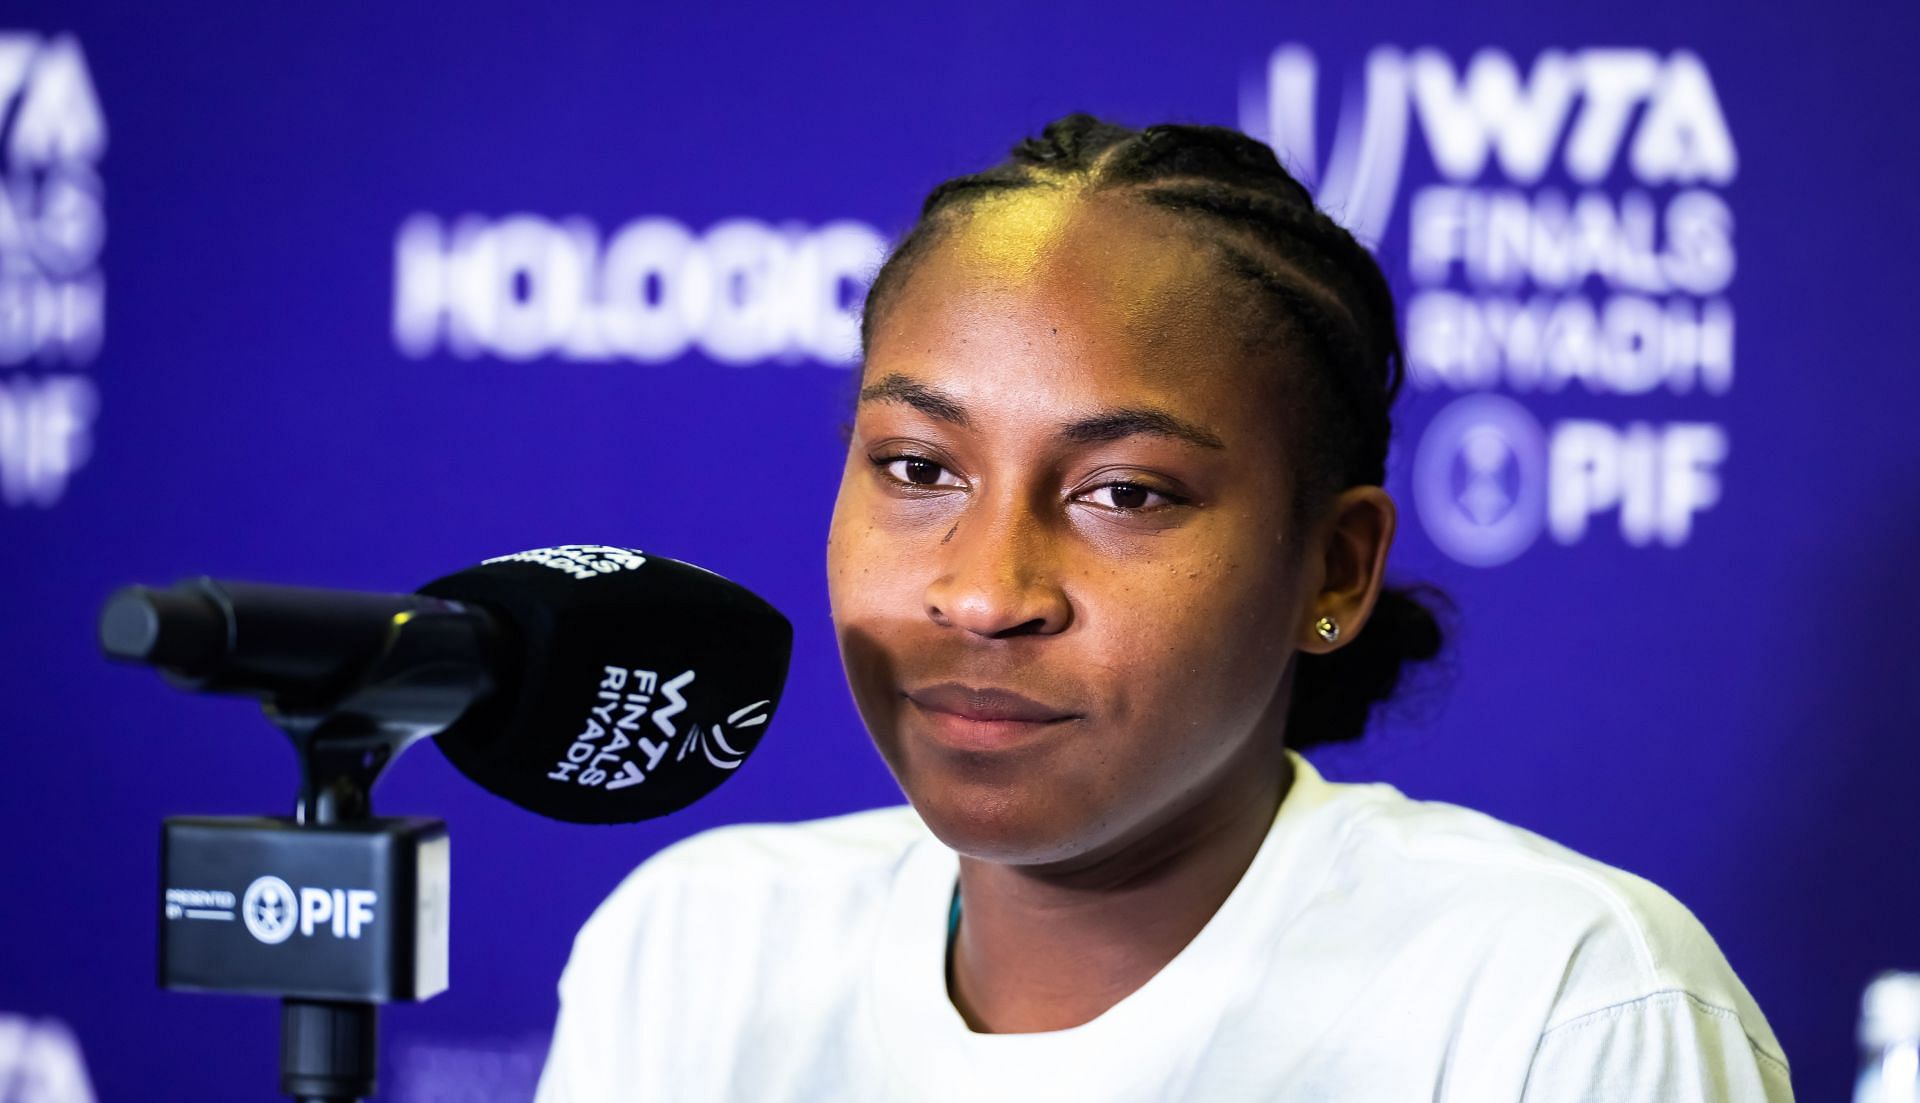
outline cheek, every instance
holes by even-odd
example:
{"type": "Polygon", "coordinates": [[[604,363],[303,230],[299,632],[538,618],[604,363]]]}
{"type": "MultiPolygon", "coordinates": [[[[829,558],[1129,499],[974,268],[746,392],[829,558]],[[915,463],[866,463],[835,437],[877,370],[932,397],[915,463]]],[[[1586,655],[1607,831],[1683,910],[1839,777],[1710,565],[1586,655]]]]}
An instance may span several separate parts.
{"type": "Polygon", "coordinates": [[[830,605],[835,623],[840,622],[842,601],[851,593],[845,581],[846,569],[854,552],[850,545],[858,528],[858,520],[854,517],[847,480],[844,474],[831,516],[826,553],[830,605]]]}
{"type": "Polygon", "coordinates": [[[836,625],[873,627],[874,620],[901,613],[901,600],[916,584],[911,572],[916,563],[925,563],[925,549],[884,523],[874,511],[871,491],[855,484],[856,473],[849,471],[838,495],[829,532],[827,558],[830,605],[836,625]]]}
{"type": "Polygon", "coordinates": [[[918,613],[924,582],[913,575],[915,564],[925,565],[925,553],[880,523],[871,509],[870,495],[854,483],[857,473],[850,471],[843,481],[829,530],[827,557],[830,607],[845,673],[856,703],[870,727],[883,731],[888,725],[895,680],[891,655],[901,647],[897,638],[912,629],[911,617],[918,613]]]}
{"type": "Polygon", "coordinates": [[[1143,749],[1156,756],[1207,754],[1193,740],[1231,745],[1255,727],[1268,710],[1288,657],[1284,591],[1275,583],[1262,584],[1258,572],[1227,557],[1209,557],[1166,565],[1159,573],[1106,594],[1099,663],[1112,683],[1128,687],[1128,723],[1161,734],[1143,749]]]}

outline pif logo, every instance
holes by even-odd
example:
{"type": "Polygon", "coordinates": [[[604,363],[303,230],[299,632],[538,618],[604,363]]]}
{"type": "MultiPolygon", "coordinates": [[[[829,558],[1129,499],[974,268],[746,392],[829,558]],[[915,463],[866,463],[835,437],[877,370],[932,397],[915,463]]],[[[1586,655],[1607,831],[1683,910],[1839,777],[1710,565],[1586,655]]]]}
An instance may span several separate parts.
{"type": "Polygon", "coordinates": [[[1565,419],[1545,428],[1519,403],[1499,395],[1478,395],[1457,399],[1431,421],[1420,441],[1413,473],[1414,502],[1426,531],[1441,550],[1462,564],[1491,567],[1515,559],[1535,542],[1545,528],[1558,543],[1570,545],[1583,540],[1596,513],[1617,509],[1621,537],[1629,546],[1683,545],[1691,533],[1696,515],[1717,503],[1721,491],[1717,468],[1729,448],[1721,428],[1707,423],[1631,423],[1621,428],[1588,419],[1565,419]]]}
{"type": "Polygon", "coordinates": [[[251,883],[242,899],[242,916],[246,927],[255,938],[264,943],[277,944],[285,941],[295,930],[298,904],[293,889],[282,879],[272,876],[261,876],[251,883]]]}
{"type": "Polygon", "coordinates": [[[329,931],[334,938],[359,939],[367,926],[376,920],[377,893],[364,889],[331,889],[303,887],[296,892],[284,879],[265,874],[251,882],[242,899],[242,918],[249,932],[260,942],[272,945],[286,942],[297,929],[303,936],[312,937],[318,931],[329,931]]]}

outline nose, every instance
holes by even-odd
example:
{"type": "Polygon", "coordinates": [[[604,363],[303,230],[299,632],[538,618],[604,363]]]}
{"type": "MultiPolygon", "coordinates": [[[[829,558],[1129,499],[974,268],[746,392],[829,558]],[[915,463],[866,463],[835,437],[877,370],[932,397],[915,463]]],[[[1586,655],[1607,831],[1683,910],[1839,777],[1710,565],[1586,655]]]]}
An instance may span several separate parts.
{"type": "Polygon", "coordinates": [[[937,624],[996,639],[1028,635],[1050,635],[1063,631],[1072,620],[1072,605],[1058,578],[1054,538],[1046,519],[1024,503],[1009,501],[994,503],[978,498],[970,504],[944,542],[934,549],[938,569],[924,596],[926,614],[937,624]]]}

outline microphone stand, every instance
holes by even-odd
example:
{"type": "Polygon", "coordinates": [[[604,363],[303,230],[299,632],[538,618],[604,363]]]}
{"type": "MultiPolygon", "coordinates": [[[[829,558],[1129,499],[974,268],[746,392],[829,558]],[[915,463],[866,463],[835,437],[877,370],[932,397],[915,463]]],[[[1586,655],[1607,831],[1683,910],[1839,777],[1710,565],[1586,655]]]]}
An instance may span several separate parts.
{"type": "MultiPolygon", "coordinates": [[[[378,1004],[364,1001],[330,1001],[291,997],[282,999],[280,1062],[280,1090],[298,1103],[355,1103],[375,1093],[378,1053],[378,1004]]],[[[295,819],[301,828],[324,828],[371,819],[371,787],[396,751],[391,733],[382,733],[376,724],[355,739],[333,731],[320,738],[329,718],[281,715],[274,718],[293,740],[300,756],[302,781],[295,819]]]]}
{"type": "Polygon", "coordinates": [[[478,651],[472,619],[423,608],[395,616],[381,652],[341,685],[268,697],[263,711],[291,739],[298,757],[301,781],[294,819],[169,817],[162,848],[165,885],[234,885],[258,874],[240,906],[245,913],[255,889],[265,882],[276,901],[271,919],[242,914],[243,923],[182,925],[169,918],[162,926],[162,985],[192,990],[245,992],[278,996],[281,1001],[280,1091],[298,1103],[356,1103],[374,1094],[377,1077],[379,1003],[428,999],[446,987],[450,852],[444,821],[419,817],[375,818],[369,794],[385,768],[410,745],[444,730],[492,688],[490,677],[479,665],[440,660],[478,651]]]}

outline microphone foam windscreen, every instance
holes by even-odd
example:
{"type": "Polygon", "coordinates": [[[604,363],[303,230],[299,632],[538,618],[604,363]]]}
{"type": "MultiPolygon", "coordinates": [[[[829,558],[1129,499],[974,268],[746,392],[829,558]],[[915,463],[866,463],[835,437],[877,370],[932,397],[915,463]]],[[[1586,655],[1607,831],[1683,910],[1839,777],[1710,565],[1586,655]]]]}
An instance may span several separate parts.
{"type": "Polygon", "coordinates": [[[778,705],[790,659],[792,628],[784,616],[749,590],[703,569],[665,557],[601,545],[568,545],[500,557],[425,585],[419,593],[481,606],[510,628],[492,662],[498,688],[435,739],[455,767],[495,794],[545,816],[578,823],[619,823],[648,819],[678,810],[707,794],[734,773],[763,736],[778,705]]]}

